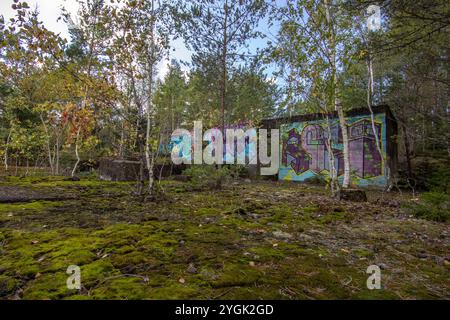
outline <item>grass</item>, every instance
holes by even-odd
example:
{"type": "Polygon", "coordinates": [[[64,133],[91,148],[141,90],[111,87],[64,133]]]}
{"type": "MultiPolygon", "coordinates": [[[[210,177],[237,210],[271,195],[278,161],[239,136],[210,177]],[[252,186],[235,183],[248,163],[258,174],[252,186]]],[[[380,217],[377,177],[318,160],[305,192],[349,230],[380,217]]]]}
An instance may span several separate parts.
{"type": "Polygon", "coordinates": [[[417,203],[410,203],[405,205],[406,208],[409,209],[410,213],[416,217],[433,221],[444,222],[450,222],[450,195],[442,192],[427,192],[422,195],[422,201],[417,203]]]}
{"type": "Polygon", "coordinates": [[[378,204],[337,203],[319,189],[296,184],[259,182],[225,186],[223,190],[194,191],[181,182],[163,180],[162,185],[167,197],[165,201],[143,203],[132,195],[133,184],[83,180],[78,182],[64,181],[63,177],[9,178],[0,185],[20,185],[23,189],[67,192],[77,195],[77,199],[49,202],[40,201],[16,204],[0,204],[0,298],[5,299],[331,299],[446,298],[450,285],[448,277],[448,223],[412,219],[400,208],[387,208],[380,214],[378,204]],[[371,291],[366,288],[366,268],[372,264],[384,264],[382,290],[371,291]],[[66,286],[68,265],[80,265],[82,290],[69,290],[66,286]]]}

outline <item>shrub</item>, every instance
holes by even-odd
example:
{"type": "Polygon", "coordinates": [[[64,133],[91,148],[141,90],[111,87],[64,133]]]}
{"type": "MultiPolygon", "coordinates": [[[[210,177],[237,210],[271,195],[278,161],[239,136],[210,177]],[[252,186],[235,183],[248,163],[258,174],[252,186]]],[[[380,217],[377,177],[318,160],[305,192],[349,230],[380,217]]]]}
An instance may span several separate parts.
{"type": "Polygon", "coordinates": [[[450,195],[442,192],[428,192],[423,194],[422,193],[421,202],[414,204],[408,204],[407,208],[415,217],[435,221],[442,222],[446,222],[450,221],[450,195]]]}
{"type": "MultiPolygon", "coordinates": [[[[413,187],[417,190],[432,191],[450,194],[450,162],[448,158],[418,157],[413,161],[413,175],[411,183],[413,187]]],[[[406,171],[403,178],[406,182],[406,171]]],[[[405,181],[405,187],[409,186],[405,181]]]]}
{"type": "Polygon", "coordinates": [[[230,177],[230,170],[226,167],[217,168],[212,165],[194,165],[184,171],[185,175],[190,177],[191,185],[196,189],[221,189],[224,181],[230,177]]]}
{"type": "Polygon", "coordinates": [[[431,174],[428,179],[425,180],[425,185],[427,189],[433,191],[443,193],[450,194],[450,168],[449,164],[444,166],[440,166],[435,169],[431,174]]]}

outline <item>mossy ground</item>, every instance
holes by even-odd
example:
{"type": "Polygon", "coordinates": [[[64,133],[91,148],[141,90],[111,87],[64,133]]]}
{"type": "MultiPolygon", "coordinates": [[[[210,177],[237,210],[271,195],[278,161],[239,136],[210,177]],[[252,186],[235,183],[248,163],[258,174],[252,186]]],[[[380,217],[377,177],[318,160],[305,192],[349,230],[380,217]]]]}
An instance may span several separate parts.
{"type": "Polygon", "coordinates": [[[333,200],[322,189],[291,183],[269,182],[235,183],[217,191],[186,191],[185,183],[167,180],[161,183],[167,200],[159,202],[142,202],[131,194],[135,184],[83,180],[78,182],[66,181],[61,177],[41,177],[37,178],[7,178],[0,182],[0,186],[19,186],[25,189],[76,195],[77,199],[58,201],[39,201],[15,204],[0,204],[0,298],[6,299],[298,299],[449,298],[450,284],[448,261],[449,237],[449,224],[414,219],[405,214],[396,202],[408,201],[408,195],[384,195],[379,192],[369,192],[369,203],[349,203],[333,200]],[[382,290],[368,290],[366,268],[374,263],[382,266],[382,290]],[[69,290],[66,286],[68,265],[80,265],[82,290],[69,290]]]}

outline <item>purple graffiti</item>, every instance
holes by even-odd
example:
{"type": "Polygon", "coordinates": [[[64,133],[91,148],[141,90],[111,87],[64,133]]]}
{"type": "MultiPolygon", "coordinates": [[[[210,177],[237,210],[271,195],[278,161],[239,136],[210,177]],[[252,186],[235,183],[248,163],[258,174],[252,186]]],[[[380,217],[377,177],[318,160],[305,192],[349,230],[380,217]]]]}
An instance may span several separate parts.
{"type": "MultiPolygon", "coordinates": [[[[303,147],[310,156],[310,163],[309,167],[313,172],[319,173],[324,170],[329,170],[329,153],[327,145],[328,141],[328,137],[323,128],[319,125],[307,125],[303,130],[301,136],[301,142],[303,147]]],[[[339,175],[343,172],[343,156],[341,150],[333,148],[332,149],[335,160],[335,167],[339,175]]],[[[333,137],[335,135],[338,141],[340,136],[338,128],[331,131],[333,137]]]]}
{"type": "MultiPolygon", "coordinates": [[[[382,170],[381,165],[381,156],[377,149],[375,136],[373,132],[371,121],[367,119],[363,119],[353,124],[349,129],[349,153],[351,169],[357,176],[364,178],[372,177],[381,175],[382,170]]],[[[375,130],[378,136],[379,141],[381,141],[380,135],[381,129],[380,124],[375,124],[375,130]]]]}
{"type": "MultiPolygon", "coordinates": [[[[290,165],[297,175],[306,171],[310,170],[318,174],[325,170],[330,170],[329,158],[328,137],[327,133],[321,125],[317,124],[307,124],[303,129],[301,134],[293,127],[288,133],[288,138],[283,141],[282,165],[290,165]]],[[[376,141],[370,120],[363,119],[348,126],[349,140],[349,152],[350,164],[352,173],[361,178],[368,178],[382,175],[381,161],[381,157],[376,146],[376,141]]],[[[343,174],[344,164],[342,146],[342,134],[339,124],[334,124],[331,128],[332,152],[333,152],[335,167],[339,176],[343,174]]],[[[375,124],[375,128],[379,141],[381,141],[381,124],[375,124]]]]}
{"type": "Polygon", "coordinates": [[[294,128],[288,132],[288,138],[284,141],[283,141],[282,162],[283,165],[290,165],[297,175],[309,169],[309,156],[302,147],[300,141],[301,141],[301,137],[297,130],[294,128]]]}

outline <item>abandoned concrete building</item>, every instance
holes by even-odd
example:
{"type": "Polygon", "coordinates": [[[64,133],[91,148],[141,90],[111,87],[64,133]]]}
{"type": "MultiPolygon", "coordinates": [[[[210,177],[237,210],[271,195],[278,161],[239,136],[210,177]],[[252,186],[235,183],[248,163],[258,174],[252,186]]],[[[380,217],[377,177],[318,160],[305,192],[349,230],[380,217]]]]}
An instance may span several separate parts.
{"type": "MultiPolygon", "coordinates": [[[[336,113],[330,113],[327,118],[324,114],[310,114],[279,118],[266,119],[261,122],[260,127],[267,129],[280,129],[280,161],[277,179],[304,182],[324,178],[329,175],[329,153],[331,149],[339,179],[342,179],[344,165],[343,154],[342,132],[336,113]],[[331,147],[326,145],[331,140],[331,147]]],[[[388,106],[382,106],[372,107],[373,113],[374,126],[372,126],[371,114],[368,108],[354,109],[346,113],[346,122],[348,127],[349,151],[352,184],[361,187],[385,187],[389,182],[389,178],[396,174],[397,166],[397,123],[388,106]]],[[[135,180],[139,177],[140,161],[113,159],[105,159],[100,162],[100,175],[101,179],[118,181],[129,180],[135,180]]],[[[162,176],[173,174],[179,174],[183,168],[169,164],[165,166],[158,166],[155,175],[162,176]]],[[[162,144],[162,152],[166,157],[170,157],[171,144],[162,144]]],[[[258,168],[254,166],[247,166],[251,175],[257,176],[258,168]]]]}

